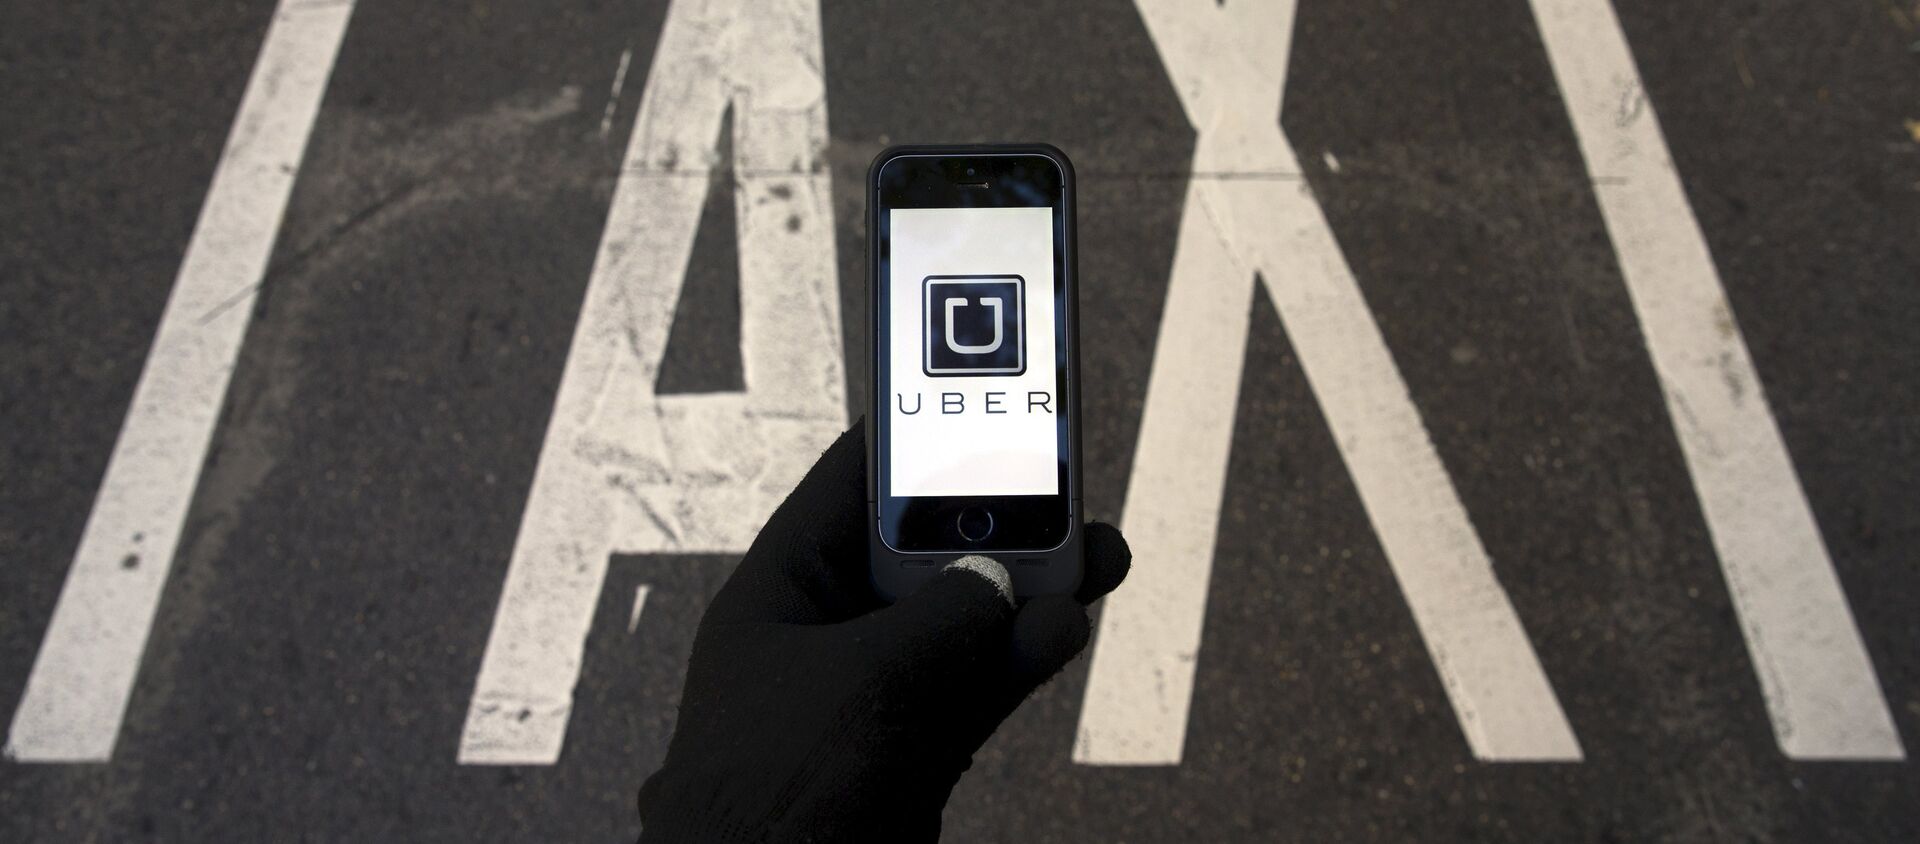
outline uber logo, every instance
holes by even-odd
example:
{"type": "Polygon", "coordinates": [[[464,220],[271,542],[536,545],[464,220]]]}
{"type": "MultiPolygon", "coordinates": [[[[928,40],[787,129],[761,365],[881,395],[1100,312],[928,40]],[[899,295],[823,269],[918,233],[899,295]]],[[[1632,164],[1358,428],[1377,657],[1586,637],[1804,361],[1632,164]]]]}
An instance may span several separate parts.
{"type": "Polygon", "coordinates": [[[1024,279],[1018,275],[978,275],[970,276],[927,276],[923,282],[924,343],[923,372],[932,377],[1005,375],[1021,375],[1025,369],[1024,304],[1024,279]]]}

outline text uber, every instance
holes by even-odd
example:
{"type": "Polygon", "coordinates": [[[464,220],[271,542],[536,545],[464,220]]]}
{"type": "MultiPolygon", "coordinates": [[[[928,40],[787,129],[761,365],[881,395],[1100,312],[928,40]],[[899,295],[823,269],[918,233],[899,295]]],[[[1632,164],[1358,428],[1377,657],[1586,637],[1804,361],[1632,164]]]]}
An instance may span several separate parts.
{"type": "MultiPolygon", "coordinates": [[[[939,392],[938,405],[942,414],[951,415],[974,412],[991,415],[1000,415],[1010,413],[1009,407],[1017,407],[1019,399],[1008,400],[1008,392],[989,391],[972,396],[957,392],[939,392]]],[[[1030,414],[1038,412],[1052,414],[1052,393],[1045,391],[1028,391],[1026,395],[1025,413],[1030,414]]],[[[910,406],[904,393],[896,393],[897,408],[904,415],[917,415],[923,408],[922,393],[915,392],[910,406]]]]}

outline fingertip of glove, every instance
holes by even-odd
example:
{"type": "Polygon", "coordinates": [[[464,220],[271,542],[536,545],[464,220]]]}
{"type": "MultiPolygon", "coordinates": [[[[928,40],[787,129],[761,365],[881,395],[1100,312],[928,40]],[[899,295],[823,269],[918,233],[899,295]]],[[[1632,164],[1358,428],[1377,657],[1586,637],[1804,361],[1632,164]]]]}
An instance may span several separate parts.
{"type": "Polygon", "coordinates": [[[1015,619],[1012,637],[1013,670],[1030,686],[1045,682],[1085,649],[1091,638],[1091,626],[1084,607],[1068,596],[1044,596],[1031,599],[1015,619]]]}
{"type": "Polygon", "coordinates": [[[1089,604],[1115,589],[1127,576],[1131,567],[1132,554],[1127,542],[1118,529],[1104,522],[1089,522],[1085,527],[1085,572],[1076,596],[1083,604],[1089,604]]]}
{"type": "Polygon", "coordinates": [[[989,557],[977,554],[964,556],[948,564],[942,571],[958,570],[971,572],[987,580],[993,585],[1010,607],[1014,606],[1014,597],[1011,576],[1007,569],[997,561],[989,557]]]}

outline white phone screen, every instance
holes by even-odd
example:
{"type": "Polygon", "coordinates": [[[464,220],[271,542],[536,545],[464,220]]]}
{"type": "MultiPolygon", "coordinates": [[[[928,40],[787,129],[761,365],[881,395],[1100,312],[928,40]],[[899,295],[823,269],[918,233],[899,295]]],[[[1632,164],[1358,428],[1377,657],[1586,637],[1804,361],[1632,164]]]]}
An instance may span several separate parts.
{"type": "Polygon", "coordinates": [[[894,209],[890,212],[889,347],[887,351],[892,395],[885,397],[890,425],[890,492],[900,497],[1054,495],[1059,493],[1057,414],[1060,405],[1056,359],[1053,209],[1047,207],[894,209]]]}

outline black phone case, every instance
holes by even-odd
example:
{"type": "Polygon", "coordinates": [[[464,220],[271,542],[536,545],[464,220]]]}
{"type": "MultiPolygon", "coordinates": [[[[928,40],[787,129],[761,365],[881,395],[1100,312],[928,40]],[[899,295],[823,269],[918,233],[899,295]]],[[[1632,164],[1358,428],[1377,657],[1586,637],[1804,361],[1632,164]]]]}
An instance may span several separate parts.
{"type": "Polygon", "coordinates": [[[1062,151],[1048,144],[983,144],[979,145],[902,145],[886,148],[871,162],[865,185],[867,212],[866,356],[869,365],[866,425],[870,563],[873,586],[879,596],[890,602],[911,593],[947,563],[973,551],[960,550],[939,552],[899,552],[886,545],[879,534],[877,416],[882,410],[872,367],[878,365],[876,342],[879,316],[875,309],[875,286],[879,281],[878,251],[873,240],[879,227],[879,174],[882,164],[901,155],[950,155],[1025,154],[1045,156],[1057,164],[1064,178],[1064,255],[1068,365],[1062,405],[1070,409],[1068,470],[1069,534],[1062,544],[1052,549],[990,552],[1011,573],[1016,598],[1052,594],[1070,594],[1078,588],[1083,574],[1084,515],[1082,497],[1079,338],[1075,175],[1070,161],[1062,151]]]}

